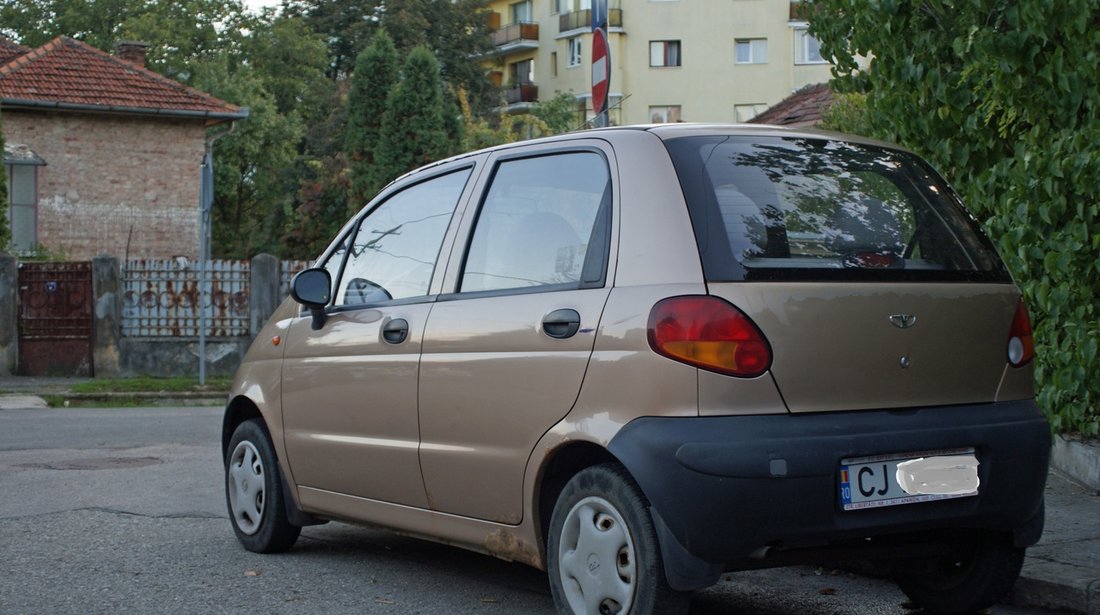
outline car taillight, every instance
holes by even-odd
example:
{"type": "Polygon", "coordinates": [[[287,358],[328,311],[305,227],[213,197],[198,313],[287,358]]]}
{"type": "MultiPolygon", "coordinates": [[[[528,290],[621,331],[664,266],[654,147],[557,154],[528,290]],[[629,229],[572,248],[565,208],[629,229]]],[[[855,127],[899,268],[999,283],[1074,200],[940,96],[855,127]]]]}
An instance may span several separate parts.
{"type": "Polygon", "coordinates": [[[669,358],[715,372],[742,377],[754,377],[763,374],[770,366],[772,356],[769,344],[757,326],[740,310],[724,300],[711,296],[684,296],[665,299],[657,303],[651,310],[648,323],[648,341],[654,351],[669,358]]]}
{"type": "Polygon", "coordinates": [[[1034,345],[1032,331],[1026,306],[1021,297],[1012,324],[1009,336],[1007,355],[1009,363],[1016,368],[1025,365],[1034,358],[1034,345]]]}

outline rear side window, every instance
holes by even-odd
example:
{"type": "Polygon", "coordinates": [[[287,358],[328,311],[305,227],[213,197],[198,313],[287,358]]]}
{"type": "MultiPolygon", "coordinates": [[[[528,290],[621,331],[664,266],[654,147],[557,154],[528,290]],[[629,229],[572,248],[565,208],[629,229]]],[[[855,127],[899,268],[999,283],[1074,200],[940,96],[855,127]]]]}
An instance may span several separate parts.
{"type": "Polygon", "coordinates": [[[508,160],[499,163],[480,211],[465,262],[460,289],[462,293],[513,290],[556,290],[601,286],[605,277],[610,225],[611,186],[608,165],[601,154],[582,151],[508,160]]]}
{"type": "Polygon", "coordinates": [[[918,158],[904,152],[831,140],[716,136],[679,138],[666,142],[687,199],[707,278],[712,281],[769,280],[850,280],[1009,281],[1008,275],[994,249],[945,182],[918,158]]]}

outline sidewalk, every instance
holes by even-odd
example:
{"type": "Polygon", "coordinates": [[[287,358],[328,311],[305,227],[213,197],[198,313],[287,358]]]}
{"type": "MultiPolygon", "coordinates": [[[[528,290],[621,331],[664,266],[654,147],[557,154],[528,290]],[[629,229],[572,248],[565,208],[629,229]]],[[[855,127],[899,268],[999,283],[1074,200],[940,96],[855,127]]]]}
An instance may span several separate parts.
{"type": "MultiPolygon", "coordinates": [[[[1011,600],[1015,605],[1065,610],[1085,615],[1100,615],[1100,492],[1083,484],[1094,477],[1076,477],[1078,482],[1053,469],[1049,474],[1046,492],[1046,525],[1042,540],[1029,550],[1021,575],[1012,593],[1011,600]]],[[[0,410],[8,409],[46,407],[40,395],[67,395],[74,384],[88,380],[77,378],[48,378],[0,377],[0,410]]],[[[1100,446],[1094,444],[1074,449],[1075,464],[1057,463],[1063,459],[1055,459],[1054,465],[1065,468],[1094,467],[1100,462],[1100,446]]],[[[152,399],[175,398],[181,394],[148,392],[136,396],[152,399]]],[[[104,399],[104,394],[94,394],[95,399],[104,399]]],[[[224,395],[217,399],[217,404],[224,403],[224,395]]],[[[1056,457],[1066,454],[1062,451],[1056,451],[1056,457]]]]}
{"type": "Polygon", "coordinates": [[[174,404],[191,405],[199,404],[217,406],[226,404],[227,391],[139,391],[74,393],[72,389],[76,385],[94,380],[90,378],[66,377],[46,377],[0,376],[0,410],[10,409],[48,407],[42,397],[64,397],[74,401],[81,400],[108,403],[115,399],[122,405],[133,405],[133,400],[148,400],[150,406],[174,404]]]}
{"type": "Polygon", "coordinates": [[[1048,477],[1046,493],[1046,522],[1044,534],[1040,542],[1028,550],[1021,576],[1014,587],[1013,600],[1017,605],[1065,610],[1088,615],[1100,615],[1100,495],[1053,470],[1048,477]]]}

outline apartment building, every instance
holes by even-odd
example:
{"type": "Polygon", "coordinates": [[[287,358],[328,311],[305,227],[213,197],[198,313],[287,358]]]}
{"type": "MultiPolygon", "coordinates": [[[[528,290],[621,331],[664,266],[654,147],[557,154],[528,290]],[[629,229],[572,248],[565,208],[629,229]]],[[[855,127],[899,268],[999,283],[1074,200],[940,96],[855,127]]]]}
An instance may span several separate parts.
{"type": "MultiPolygon", "coordinates": [[[[612,63],[610,90],[611,124],[620,125],[659,122],[744,122],[804,86],[829,80],[831,65],[822,59],[818,42],[808,34],[806,22],[797,18],[798,3],[787,0],[610,0],[608,40],[612,63]]],[[[561,91],[574,94],[578,102],[578,117],[583,107],[586,118],[592,118],[590,0],[495,0],[489,3],[495,50],[488,60],[494,81],[504,86],[510,112],[523,113],[539,100],[552,98],[561,91]]]]}

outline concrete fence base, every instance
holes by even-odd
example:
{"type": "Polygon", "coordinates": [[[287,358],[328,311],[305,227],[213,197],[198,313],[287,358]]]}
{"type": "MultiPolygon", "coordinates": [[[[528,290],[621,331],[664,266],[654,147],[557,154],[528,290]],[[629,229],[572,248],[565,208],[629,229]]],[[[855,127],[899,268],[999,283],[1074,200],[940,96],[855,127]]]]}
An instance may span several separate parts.
{"type": "MultiPolygon", "coordinates": [[[[93,258],[92,306],[93,310],[92,349],[94,376],[101,377],[142,375],[163,376],[190,376],[199,374],[199,338],[186,336],[128,337],[122,334],[123,285],[119,259],[108,254],[93,258]]],[[[205,347],[206,373],[210,375],[232,375],[240,364],[251,342],[282,300],[281,284],[282,264],[277,257],[262,254],[251,259],[248,286],[248,334],[234,337],[207,336],[205,347]]],[[[19,318],[18,313],[18,262],[13,256],[0,252],[0,375],[13,375],[18,369],[19,318]]]]}

